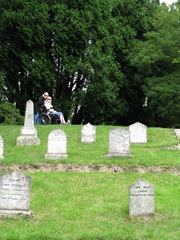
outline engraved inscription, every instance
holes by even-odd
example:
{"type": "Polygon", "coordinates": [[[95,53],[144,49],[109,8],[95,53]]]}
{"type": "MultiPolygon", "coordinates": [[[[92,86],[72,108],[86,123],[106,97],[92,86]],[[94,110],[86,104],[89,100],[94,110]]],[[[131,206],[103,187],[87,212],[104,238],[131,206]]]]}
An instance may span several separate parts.
{"type": "Polygon", "coordinates": [[[0,210],[29,210],[30,194],[30,177],[27,176],[19,173],[13,172],[14,173],[3,174],[5,175],[0,175],[0,210]]]}
{"type": "Polygon", "coordinates": [[[129,195],[130,199],[130,206],[129,208],[130,216],[146,215],[155,213],[154,212],[154,186],[143,179],[141,179],[138,181],[130,186],[130,191],[129,195]]]}

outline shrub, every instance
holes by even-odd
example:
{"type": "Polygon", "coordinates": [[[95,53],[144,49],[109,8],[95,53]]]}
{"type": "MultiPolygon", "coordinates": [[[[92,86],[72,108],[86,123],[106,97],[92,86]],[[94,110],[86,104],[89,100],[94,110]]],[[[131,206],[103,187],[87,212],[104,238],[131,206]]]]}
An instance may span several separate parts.
{"type": "Polygon", "coordinates": [[[0,124],[13,124],[22,125],[24,122],[24,117],[20,115],[19,111],[14,105],[14,104],[8,102],[4,102],[0,104],[0,124]]]}

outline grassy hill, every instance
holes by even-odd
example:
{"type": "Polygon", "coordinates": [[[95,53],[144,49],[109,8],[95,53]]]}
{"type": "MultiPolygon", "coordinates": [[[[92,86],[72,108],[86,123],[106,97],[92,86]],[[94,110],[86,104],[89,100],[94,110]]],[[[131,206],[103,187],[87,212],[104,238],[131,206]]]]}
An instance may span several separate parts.
{"type": "Polygon", "coordinates": [[[22,165],[27,163],[32,164],[39,162],[49,162],[45,159],[45,155],[47,152],[47,147],[48,135],[52,130],[60,128],[60,129],[64,130],[67,135],[67,149],[68,159],[64,160],[49,161],[56,163],[62,162],[66,163],[85,164],[117,164],[119,165],[125,164],[158,165],[175,165],[179,164],[179,152],[171,147],[178,144],[178,140],[174,134],[173,129],[153,128],[147,128],[147,136],[148,142],[145,144],[131,144],[131,154],[135,157],[131,158],[105,159],[104,157],[108,152],[108,137],[109,131],[118,127],[112,126],[97,126],[96,131],[97,132],[96,143],[92,144],[81,144],[81,125],[54,125],[42,126],[36,126],[36,127],[41,144],[37,146],[17,147],[16,144],[16,139],[20,134],[21,126],[0,126],[0,134],[4,140],[4,159],[1,164],[17,163],[22,165]]]}
{"type": "Polygon", "coordinates": [[[148,142],[145,144],[131,144],[131,149],[130,151],[134,158],[105,159],[104,156],[108,151],[108,131],[117,127],[111,126],[97,126],[97,136],[96,143],[92,144],[81,144],[81,126],[77,125],[51,125],[47,126],[36,126],[41,143],[39,146],[17,147],[16,140],[20,133],[21,126],[0,126],[0,134],[4,140],[4,157],[0,165],[1,173],[5,173],[4,167],[12,166],[16,171],[16,165],[21,167],[23,173],[32,177],[31,196],[31,203],[30,210],[33,212],[30,218],[23,217],[15,219],[11,218],[0,218],[0,240],[97,240],[141,240],[148,239],[179,240],[180,231],[180,206],[179,202],[180,196],[180,179],[179,175],[180,161],[180,151],[172,147],[178,144],[178,140],[175,136],[172,129],[152,128],[148,128],[148,142]],[[155,216],[143,217],[129,218],[129,186],[141,178],[143,178],[155,186],[155,216]],[[47,152],[47,141],[50,131],[59,128],[64,130],[67,135],[67,149],[68,159],[60,160],[46,160],[44,156],[47,152]],[[92,165],[97,167],[97,171],[85,172],[64,172],[57,171],[49,172],[47,167],[42,171],[27,171],[30,169],[23,167],[27,165],[36,168],[40,164],[45,166],[61,164],[65,164],[81,166],[86,165],[92,165]],[[172,174],[161,171],[156,173],[131,172],[130,169],[138,165],[145,168],[150,166],[161,167],[171,167],[176,169],[176,174],[172,174]],[[98,172],[98,166],[102,165],[111,166],[127,167],[127,172],[98,172]]]}

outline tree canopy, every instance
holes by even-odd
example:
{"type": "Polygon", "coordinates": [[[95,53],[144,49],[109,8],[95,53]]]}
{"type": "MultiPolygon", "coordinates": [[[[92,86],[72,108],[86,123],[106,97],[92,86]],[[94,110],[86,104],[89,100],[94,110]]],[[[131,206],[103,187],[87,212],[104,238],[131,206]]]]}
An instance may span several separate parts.
{"type": "Polygon", "coordinates": [[[175,93],[179,81],[178,62],[173,64],[173,59],[178,59],[179,41],[178,35],[179,27],[179,2],[170,9],[165,5],[159,6],[158,1],[139,0],[86,0],[82,1],[78,0],[69,1],[65,0],[0,0],[0,35],[0,83],[1,89],[0,94],[3,101],[15,102],[23,115],[26,101],[30,99],[34,101],[47,90],[53,97],[53,105],[64,113],[66,119],[70,119],[72,123],[77,124],[90,122],[96,124],[118,124],[127,125],[139,120],[146,124],[168,126],[178,124],[178,114],[167,121],[167,113],[178,108],[178,97],[175,93]],[[148,98],[148,106],[143,105],[148,98]],[[166,104],[172,99],[171,105],[166,104]],[[161,94],[162,100],[157,99],[161,94]]]}

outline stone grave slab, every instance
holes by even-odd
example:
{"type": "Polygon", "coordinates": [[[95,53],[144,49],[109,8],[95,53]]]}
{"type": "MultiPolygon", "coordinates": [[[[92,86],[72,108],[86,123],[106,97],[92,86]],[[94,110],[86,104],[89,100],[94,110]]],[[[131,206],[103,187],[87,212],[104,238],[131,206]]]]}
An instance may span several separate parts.
{"type": "Polygon", "coordinates": [[[130,143],[146,143],[147,141],[147,126],[141,123],[137,122],[136,123],[129,125],[130,137],[130,143]]]}
{"type": "Polygon", "coordinates": [[[180,129],[174,129],[174,133],[176,134],[177,138],[179,138],[180,140],[180,129]]]}
{"type": "Polygon", "coordinates": [[[81,134],[81,142],[84,143],[92,143],[96,142],[96,126],[91,125],[89,122],[88,124],[87,124],[83,126],[82,125],[81,134]]]}
{"type": "Polygon", "coordinates": [[[40,140],[37,136],[37,131],[35,127],[34,126],[34,105],[32,101],[30,99],[26,104],[26,108],[25,117],[24,126],[21,130],[21,135],[18,137],[16,142],[17,146],[34,145],[38,145],[40,144],[40,140]]]}
{"type": "Polygon", "coordinates": [[[122,128],[118,128],[111,130],[109,133],[109,145],[108,154],[103,157],[107,158],[122,157],[130,158],[128,157],[133,157],[130,153],[130,143],[129,130],[121,129],[122,128]]]}
{"type": "Polygon", "coordinates": [[[52,131],[51,131],[48,137],[48,152],[45,156],[45,159],[53,159],[68,158],[67,151],[67,138],[66,134],[63,130],[57,129],[52,131]]]}
{"type": "Polygon", "coordinates": [[[4,155],[4,141],[1,135],[0,138],[0,159],[3,159],[4,158],[3,153],[4,155]]]}
{"type": "Polygon", "coordinates": [[[131,217],[138,216],[145,216],[154,214],[155,210],[154,188],[154,187],[155,186],[143,179],[140,179],[140,180],[131,185],[129,189],[129,214],[131,217]]]}
{"type": "Polygon", "coordinates": [[[12,216],[29,215],[30,213],[30,209],[29,211],[30,205],[30,195],[31,177],[28,176],[17,172],[13,172],[11,173],[1,174],[0,177],[0,215],[7,216],[12,216]]]}

